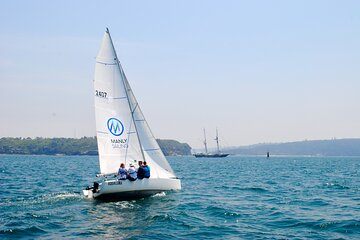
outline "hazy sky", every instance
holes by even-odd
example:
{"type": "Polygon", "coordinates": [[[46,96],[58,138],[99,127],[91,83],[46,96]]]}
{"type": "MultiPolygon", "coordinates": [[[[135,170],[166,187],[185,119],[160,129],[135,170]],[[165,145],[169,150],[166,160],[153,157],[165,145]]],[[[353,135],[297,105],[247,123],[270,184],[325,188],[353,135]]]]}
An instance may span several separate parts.
{"type": "Polygon", "coordinates": [[[194,148],[202,147],[202,129],[206,127],[210,146],[214,146],[213,137],[218,126],[223,146],[245,145],[262,142],[282,142],[309,139],[349,138],[360,137],[360,1],[199,1],[195,0],[178,1],[24,1],[9,0],[0,2],[0,136],[42,137],[68,137],[95,136],[93,82],[95,59],[105,28],[109,27],[119,58],[146,117],[156,137],[174,139],[188,143],[194,148]]]}

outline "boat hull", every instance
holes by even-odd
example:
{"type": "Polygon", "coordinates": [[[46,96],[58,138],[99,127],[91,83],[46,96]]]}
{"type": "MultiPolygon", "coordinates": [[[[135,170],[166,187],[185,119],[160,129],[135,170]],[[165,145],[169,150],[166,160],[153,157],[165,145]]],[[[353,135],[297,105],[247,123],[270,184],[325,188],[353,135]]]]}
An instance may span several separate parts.
{"type": "Polygon", "coordinates": [[[230,154],[206,154],[201,153],[197,154],[195,154],[193,155],[197,158],[221,158],[226,157],[230,154]]]}
{"type": "Polygon", "coordinates": [[[98,190],[94,192],[93,189],[87,189],[83,190],[84,195],[89,198],[93,198],[106,201],[130,200],[148,197],[152,195],[166,191],[177,190],[181,190],[181,183],[179,179],[169,179],[151,178],[149,179],[145,179],[133,181],[125,180],[119,180],[115,179],[111,180],[107,180],[100,183],[98,190]]]}

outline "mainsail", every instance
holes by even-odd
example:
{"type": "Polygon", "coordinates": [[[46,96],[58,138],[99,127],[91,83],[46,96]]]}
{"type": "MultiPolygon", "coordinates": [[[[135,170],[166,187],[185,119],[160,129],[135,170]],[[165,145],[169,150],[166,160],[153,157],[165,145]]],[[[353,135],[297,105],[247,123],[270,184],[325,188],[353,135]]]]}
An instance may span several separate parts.
{"type": "Polygon", "coordinates": [[[109,31],[107,30],[103,38],[99,52],[96,59],[95,77],[94,81],[95,93],[95,105],[96,125],[100,167],[101,174],[106,174],[115,173],[119,167],[120,163],[130,164],[139,161],[147,161],[152,170],[152,177],[174,177],[174,173],[162,152],[147,123],[135,97],[119,61],[114,48],[109,31]]]}

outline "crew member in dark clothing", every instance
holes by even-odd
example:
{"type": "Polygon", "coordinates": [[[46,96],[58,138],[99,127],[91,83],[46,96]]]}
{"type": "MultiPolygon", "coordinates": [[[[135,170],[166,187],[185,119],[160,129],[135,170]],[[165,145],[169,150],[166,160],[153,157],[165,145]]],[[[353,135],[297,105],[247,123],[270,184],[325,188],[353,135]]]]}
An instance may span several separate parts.
{"type": "Polygon", "coordinates": [[[150,168],[147,164],[145,160],[144,162],[143,165],[142,169],[143,167],[144,174],[144,178],[150,178],[150,168]]]}
{"type": "Polygon", "coordinates": [[[139,168],[137,170],[137,178],[141,180],[142,179],[144,178],[144,172],[143,165],[142,161],[139,161],[138,164],[139,164],[139,168]]]}

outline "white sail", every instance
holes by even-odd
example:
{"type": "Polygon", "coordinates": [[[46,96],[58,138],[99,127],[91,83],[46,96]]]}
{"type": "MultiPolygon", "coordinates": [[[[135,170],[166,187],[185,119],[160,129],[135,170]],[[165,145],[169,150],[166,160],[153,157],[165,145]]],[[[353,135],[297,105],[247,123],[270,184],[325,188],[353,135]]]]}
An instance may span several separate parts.
{"type": "Polygon", "coordinates": [[[173,171],[163,154],[152,133],[144,117],[118,60],[109,32],[107,31],[104,36],[100,50],[96,59],[95,78],[94,82],[95,92],[95,102],[96,124],[99,154],[100,170],[102,174],[107,174],[116,172],[119,167],[120,163],[131,163],[137,160],[147,161],[152,170],[152,177],[174,177],[173,171]]]}
{"type": "Polygon", "coordinates": [[[159,166],[155,168],[156,172],[159,177],[174,177],[173,171],[170,165],[167,161],[155,138],[152,133],[145,118],[137,101],[133,93],[125,75],[122,71],[128,91],[129,100],[133,114],[133,117],[138,135],[144,155],[145,160],[147,161],[149,165],[154,165],[159,166]]]}

